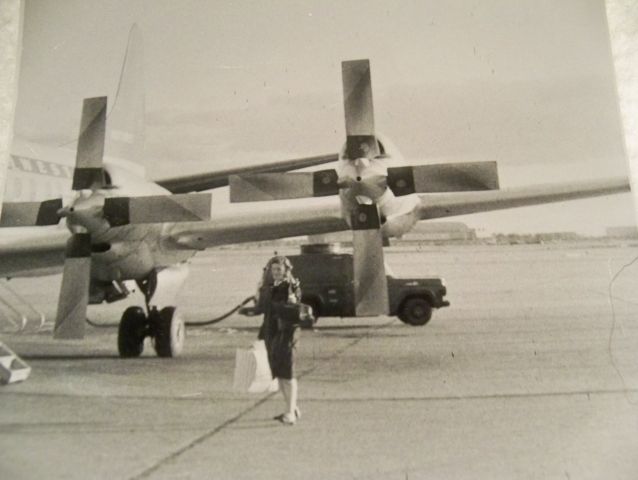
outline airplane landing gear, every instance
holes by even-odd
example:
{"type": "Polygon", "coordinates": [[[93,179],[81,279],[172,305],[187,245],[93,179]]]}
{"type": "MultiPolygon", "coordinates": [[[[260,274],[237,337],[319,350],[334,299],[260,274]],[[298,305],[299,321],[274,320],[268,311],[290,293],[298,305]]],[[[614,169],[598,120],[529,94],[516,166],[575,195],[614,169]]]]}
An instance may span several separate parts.
{"type": "Polygon", "coordinates": [[[122,317],[119,328],[118,337],[118,350],[121,357],[125,358],[138,357],[142,354],[145,337],[151,337],[157,356],[166,358],[178,356],[182,352],[185,339],[185,323],[174,307],[176,292],[185,280],[188,271],[185,263],[158,271],[153,271],[145,278],[137,281],[139,287],[145,298],[146,312],[140,307],[128,307],[122,317]],[[157,304],[168,306],[158,310],[157,304]]]}
{"type": "Polygon", "coordinates": [[[143,353],[144,341],[147,336],[151,338],[157,355],[165,358],[178,356],[182,351],[185,338],[185,327],[184,322],[180,315],[175,313],[175,307],[166,307],[159,311],[155,307],[151,308],[148,317],[141,307],[128,307],[124,313],[121,320],[118,333],[118,350],[121,358],[131,358],[138,357],[143,353]]]}
{"type": "Polygon", "coordinates": [[[155,308],[151,312],[151,316],[157,316],[150,324],[154,325],[154,347],[159,357],[174,357],[180,354],[183,348],[185,336],[185,325],[183,319],[179,315],[175,313],[175,307],[166,307],[158,312],[155,308]]]}
{"type": "Polygon", "coordinates": [[[144,311],[141,307],[135,307],[133,306],[126,309],[122,316],[119,327],[118,334],[118,349],[120,357],[127,358],[139,357],[143,351],[144,344],[144,340],[148,332],[148,325],[147,318],[144,311]]]}

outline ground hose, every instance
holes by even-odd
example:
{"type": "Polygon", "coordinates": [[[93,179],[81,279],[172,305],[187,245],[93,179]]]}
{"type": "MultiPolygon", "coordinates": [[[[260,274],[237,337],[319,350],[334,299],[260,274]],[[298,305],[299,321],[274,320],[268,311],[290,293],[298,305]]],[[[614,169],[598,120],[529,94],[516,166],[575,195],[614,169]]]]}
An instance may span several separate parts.
{"type": "MultiPolygon", "coordinates": [[[[255,297],[251,295],[245,299],[240,303],[227,312],[219,316],[207,321],[197,322],[185,322],[186,326],[194,327],[198,327],[212,325],[218,323],[227,318],[249,302],[254,301],[255,297]]],[[[113,328],[118,326],[114,324],[101,324],[93,322],[90,319],[86,318],[86,322],[93,327],[98,328],[113,328]]]]}
{"type": "Polygon", "coordinates": [[[214,324],[220,322],[228,317],[234,313],[242,307],[251,301],[255,301],[255,297],[251,295],[245,299],[240,303],[234,307],[234,308],[220,316],[207,321],[199,322],[185,322],[185,326],[206,326],[214,324]]]}

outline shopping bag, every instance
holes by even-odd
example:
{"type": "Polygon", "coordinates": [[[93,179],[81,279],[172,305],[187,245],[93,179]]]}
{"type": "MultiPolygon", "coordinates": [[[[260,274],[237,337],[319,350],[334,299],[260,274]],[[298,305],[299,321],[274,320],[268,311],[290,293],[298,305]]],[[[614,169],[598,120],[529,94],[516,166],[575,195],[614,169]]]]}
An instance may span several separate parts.
{"type": "Polygon", "coordinates": [[[251,349],[237,349],[236,354],[233,389],[237,391],[252,393],[263,393],[268,391],[273,392],[278,390],[278,381],[272,377],[264,340],[255,341],[251,349]]]}

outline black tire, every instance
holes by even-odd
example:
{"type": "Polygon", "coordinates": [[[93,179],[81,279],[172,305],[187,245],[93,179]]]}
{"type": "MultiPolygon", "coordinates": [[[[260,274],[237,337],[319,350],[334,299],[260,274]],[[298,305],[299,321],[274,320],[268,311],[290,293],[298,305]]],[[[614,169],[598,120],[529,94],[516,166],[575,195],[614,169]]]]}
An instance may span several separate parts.
{"type": "Polygon", "coordinates": [[[118,334],[118,349],[120,357],[125,358],[131,358],[138,357],[142,354],[144,346],[144,340],[146,333],[147,320],[143,308],[133,306],[127,308],[123,314],[119,325],[118,334]]]}
{"type": "Polygon", "coordinates": [[[428,323],[432,316],[432,307],[430,303],[427,299],[420,297],[412,297],[405,300],[401,306],[399,312],[399,316],[400,320],[407,324],[414,326],[422,326],[428,323]]]}
{"type": "Polygon", "coordinates": [[[300,327],[305,330],[312,329],[317,322],[319,318],[320,314],[320,309],[318,300],[312,299],[302,299],[302,302],[312,308],[313,316],[313,320],[308,320],[300,322],[300,327]]]}
{"type": "Polygon", "coordinates": [[[156,322],[155,327],[154,347],[156,352],[159,357],[169,358],[178,356],[182,352],[185,338],[185,324],[181,317],[175,313],[175,307],[165,307],[157,314],[157,318],[151,320],[156,322]]]}

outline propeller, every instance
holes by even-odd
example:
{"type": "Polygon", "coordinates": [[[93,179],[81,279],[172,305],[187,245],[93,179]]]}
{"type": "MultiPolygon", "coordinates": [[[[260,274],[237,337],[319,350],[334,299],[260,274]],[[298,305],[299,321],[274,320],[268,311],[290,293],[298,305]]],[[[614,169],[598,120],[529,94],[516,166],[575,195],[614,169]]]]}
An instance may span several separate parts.
{"type": "MultiPolygon", "coordinates": [[[[74,226],[74,232],[67,242],[62,280],[54,329],[54,337],[60,339],[83,339],[91,276],[91,234],[82,230],[86,228],[74,226]]],[[[91,190],[92,193],[104,187],[104,175],[103,162],[107,101],[107,97],[84,98],[72,188],[74,191],[91,190]]],[[[74,207],[59,210],[61,216],[70,216],[74,211],[74,207]]]]}
{"type": "Polygon", "coordinates": [[[346,141],[340,156],[340,163],[337,169],[314,172],[267,173],[230,176],[231,202],[267,201],[335,195],[345,190],[351,198],[362,194],[376,201],[389,189],[396,197],[417,193],[430,193],[493,190],[499,188],[498,174],[495,162],[472,162],[392,167],[388,165],[391,155],[382,145],[375,131],[374,112],[369,59],[342,62],[342,71],[346,141]]]}
{"type": "Polygon", "coordinates": [[[377,206],[373,204],[365,204],[356,206],[351,215],[351,225],[353,237],[353,252],[355,311],[356,316],[372,316],[382,314],[388,314],[389,310],[388,290],[383,251],[383,243],[377,206]]]}
{"type": "MultiPolygon", "coordinates": [[[[83,339],[91,276],[91,234],[80,230],[86,229],[75,227],[75,231],[67,242],[62,280],[54,329],[54,337],[61,339],[83,339]]],[[[89,190],[93,193],[105,186],[103,163],[107,101],[107,97],[84,98],[72,187],[73,191],[89,190]]],[[[70,216],[74,211],[74,207],[62,209],[57,213],[63,216],[70,216]]]]}
{"type": "Polygon", "coordinates": [[[67,242],[62,279],[54,330],[54,337],[64,339],[83,339],[91,278],[91,257],[93,242],[100,242],[100,236],[111,228],[129,224],[175,222],[210,219],[211,194],[202,194],[137,197],[110,197],[112,190],[106,184],[103,162],[106,124],[107,97],[86,98],[83,103],[78,144],[72,186],[77,193],[70,205],[63,207],[61,198],[37,202],[8,203],[0,221],[0,226],[32,226],[55,225],[64,217],[72,234],[67,242]]]}
{"type": "Polygon", "coordinates": [[[65,260],[54,330],[54,338],[63,339],[80,339],[84,337],[86,313],[88,302],[90,282],[91,258],[91,236],[87,233],[78,233],[72,235],[67,242],[65,260]]]}
{"type": "Polygon", "coordinates": [[[211,193],[198,193],[196,194],[183,194],[137,197],[110,197],[105,199],[103,209],[103,218],[113,227],[135,224],[196,221],[207,220],[211,219],[211,193]]]}
{"type": "Polygon", "coordinates": [[[60,220],[60,216],[57,212],[63,207],[62,199],[53,199],[40,202],[9,202],[3,204],[2,213],[0,219],[0,227],[48,226],[58,224],[60,220]]]}
{"type": "Polygon", "coordinates": [[[495,190],[499,189],[497,166],[496,162],[466,162],[464,163],[436,164],[414,166],[396,167],[388,168],[387,184],[396,197],[416,193],[436,193],[470,191],[495,190]]]}
{"type": "Polygon", "coordinates": [[[363,158],[373,159],[380,154],[379,147],[375,133],[373,103],[369,59],[342,62],[342,75],[346,136],[345,158],[352,160],[363,158]]]}
{"type": "Polygon", "coordinates": [[[312,172],[292,172],[284,174],[278,173],[266,173],[247,175],[233,175],[229,176],[230,194],[230,199],[232,203],[242,202],[280,200],[298,198],[319,197],[339,194],[338,175],[334,169],[329,169],[312,172]]]}
{"type": "Polygon", "coordinates": [[[76,158],[76,162],[73,177],[72,189],[76,191],[85,189],[96,190],[104,187],[104,175],[103,162],[106,121],[107,97],[84,98],[76,158]]]}
{"type": "Polygon", "coordinates": [[[356,312],[357,316],[376,315],[388,312],[387,283],[383,258],[383,239],[380,228],[379,203],[386,218],[413,210],[415,201],[401,201],[395,197],[418,193],[485,190],[499,188],[495,162],[480,162],[394,167],[390,167],[391,155],[379,140],[375,128],[373,99],[369,59],[342,62],[342,75],[346,141],[341,153],[338,168],[313,172],[269,173],[230,176],[230,202],[269,201],[323,196],[340,194],[345,213],[353,232],[353,251],[356,312]]]}
{"type": "MultiPolygon", "coordinates": [[[[346,142],[343,158],[345,165],[354,168],[355,176],[341,175],[341,186],[350,189],[354,196],[378,189],[384,190],[383,172],[375,171],[366,172],[370,166],[370,160],[379,156],[380,151],[375,132],[370,66],[368,60],[357,60],[342,63],[342,76],[344,103],[346,142]]],[[[388,294],[383,251],[383,240],[380,228],[380,220],[376,203],[365,204],[355,203],[351,211],[350,223],[353,237],[353,254],[355,314],[361,316],[388,314],[389,310],[388,294]]]]}

